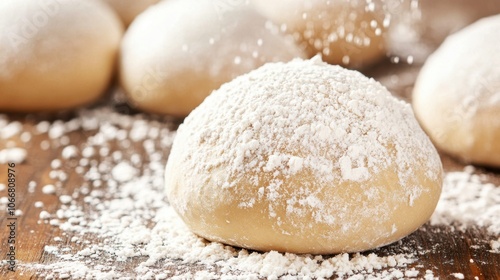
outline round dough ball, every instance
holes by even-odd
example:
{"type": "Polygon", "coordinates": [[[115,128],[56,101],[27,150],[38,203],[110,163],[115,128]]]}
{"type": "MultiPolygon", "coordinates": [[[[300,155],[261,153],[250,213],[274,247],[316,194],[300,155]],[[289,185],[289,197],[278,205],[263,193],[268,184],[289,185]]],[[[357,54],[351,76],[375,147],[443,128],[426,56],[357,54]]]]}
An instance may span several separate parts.
{"type": "Polygon", "coordinates": [[[300,46],[306,50],[310,57],[320,53],[325,61],[334,64],[338,64],[352,68],[358,68],[372,64],[385,56],[385,44],[383,36],[385,29],[383,25],[383,12],[376,12],[366,11],[366,1],[336,0],[315,0],[311,1],[293,0],[270,1],[266,0],[252,0],[260,12],[276,23],[281,25],[288,33],[293,34],[300,46]]]}
{"type": "Polygon", "coordinates": [[[95,100],[106,90],[112,76],[123,28],[116,14],[105,4],[99,1],[61,0],[34,1],[29,0],[1,0],[0,5],[0,110],[25,112],[34,111],[51,111],[79,106],[95,100]]]}
{"type": "Polygon", "coordinates": [[[103,0],[106,2],[116,11],[125,25],[128,26],[136,17],[150,6],[155,4],[159,2],[159,0],[103,0]]]}
{"type": "Polygon", "coordinates": [[[495,167],[500,167],[500,54],[499,50],[500,42],[500,15],[482,19],[447,38],[437,51],[430,56],[422,68],[415,85],[413,93],[413,104],[416,115],[422,126],[438,148],[466,162],[495,167]]]}
{"type": "Polygon", "coordinates": [[[396,99],[381,85],[357,72],[324,63],[316,58],[310,61],[297,60],[287,63],[270,63],[250,73],[234,79],[213,93],[187,117],[178,130],[166,168],[166,193],[170,203],[193,232],[207,239],[261,251],[275,250],[297,253],[327,254],[367,250],[393,242],[411,233],[428,220],[434,210],[441,192],[442,168],[440,159],[434,147],[414,118],[410,105],[396,99]]]}
{"type": "Polygon", "coordinates": [[[289,40],[267,24],[265,19],[249,7],[226,6],[210,0],[170,0],[161,2],[140,15],[127,31],[121,49],[121,83],[131,100],[137,107],[154,112],[185,117],[208,96],[211,92],[222,84],[254,69],[269,61],[287,61],[304,55],[291,39],[289,40]]]}

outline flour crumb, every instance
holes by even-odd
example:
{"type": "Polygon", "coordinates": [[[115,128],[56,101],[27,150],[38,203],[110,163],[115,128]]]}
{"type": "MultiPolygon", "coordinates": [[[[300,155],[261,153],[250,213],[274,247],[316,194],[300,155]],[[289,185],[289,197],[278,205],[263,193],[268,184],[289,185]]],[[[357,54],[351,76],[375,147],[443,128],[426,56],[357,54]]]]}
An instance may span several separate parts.
{"type": "Polygon", "coordinates": [[[451,275],[455,277],[457,279],[465,279],[464,274],[460,273],[452,273],[451,275]]]}
{"type": "Polygon", "coordinates": [[[47,194],[54,194],[56,190],[55,186],[51,184],[49,184],[42,187],[42,193],[47,194]]]}
{"type": "Polygon", "coordinates": [[[82,156],[85,158],[90,158],[94,156],[95,154],[95,148],[90,146],[86,147],[82,150],[82,156]]]}
{"type": "Polygon", "coordinates": [[[44,245],[44,250],[46,253],[50,253],[53,254],[58,252],[59,250],[56,246],[52,246],[46,245],[45,247],[44,245]]]}
{"type": "Polygon", "coordinates": [[[424,278],[426,280],[433,280],[435,279],[433,271],[429,270],[426,270],[426,272],[424,278]]]}
{"type": "Polygon", "coordinates": [[[17,121],[13,121],[2,127],[1,125],[0,128],[0,138],[4,139],[8,139],[13,137],[21,132],[23,127],[21,123],[17,121]]]}
{"type": "Polygon", "coordinates": [[[20,163],[24,162],[27,156],[27,151],[23,148],[19,148],[15,147],[13,148],[7,148],[0,150],[0,164],[13,163],[20,163]]]}
{"type": "Polygon", "coordinates": [[[130,165],[130,164],[126,162],[122,162],[113,167],[112,171],[112,176],[116,181],[121,182],[125,182],[129,181],[135,177],[137,173],[137,169],[130,165]]]}
{"type": "Polygon", "coordinates": [[[78,150],[76,146],[72,145],[68,146],[66,146],[62,151],[62,156],[64,159],[68,159],[77,157],[78,153],[78,150]]]}
{"type": "Polygon", "coordinates": [[[62,204],[68,204],[73,200],[71,196],[67,195],[63,195],[59,196],[59,199],[62,204]]]}
{"type": "Polygon", "coordinates": [[[39,215],[39,218],[43,220],[46,220],[50,218],[51,216],[49,212],[45,211],[41,211],[39,215]]]}
{"type": "Polygon", "coordinates": [[[419,271],[414,269],[414,268],[411,269],[404,272],[404,276],[408,277],[409,278],[416,278],[418,276],[419,272],[419,271]]]}

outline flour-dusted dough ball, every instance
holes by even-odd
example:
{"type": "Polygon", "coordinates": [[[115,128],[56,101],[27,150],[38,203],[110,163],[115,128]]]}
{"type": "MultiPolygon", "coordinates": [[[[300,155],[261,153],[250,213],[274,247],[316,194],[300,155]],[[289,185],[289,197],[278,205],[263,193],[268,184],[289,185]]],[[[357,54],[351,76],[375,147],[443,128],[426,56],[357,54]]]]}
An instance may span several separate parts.
{"type": "Polygon", "coordinates": [[[435,53],[430,56],[420,72],[413,91],[413,105],[417,118],[438,148],[467,162],[496,167],[500,167],[500,15],[482,19],[458,32],[448,37],[435,53]]]}
{"type": "Polygon", "coordinates": [[[70,108],[94,101],[105,91],[112,76],[123,28],[116,14],[105,4],[99,1],[61,0],[34,1],[29,0],[1,0],[0,5],[0,111],[47,111],[70,108]]]}
{"type": "Polygon", "coordinates": [[[128,26],[136,17],[138,15],[150,6],[156,4],[160,0],[103,0],[106,2],[116,11],[125,25],[128,26]]]}
{"type": "Polygon", "coordinates": [[[369,10],[365,1],[340,0],[314,0],[310,1],[296,0],[282,0],[278,1],[258,0],[252,0],[259,11],[276,23],[281,25],[286,32],[293,34],[295,38],[311,57],[321,52],[325,61],[334,64],[340,64],[352,68],[358,68],[374,63],[385,56],[385,44],[383,36],[385,32],[384,21],[384,13],[379,9],[369,10]]]}
{"type": "Polygon", "coordinates": [[[203,0],[170,0],[161,2],[140,15],[127,31],[121,48],[121,83],[131,100],[137,107],[154,112],[182,116],[186,116],[197,106],[215,89],[239,75],[246,73],[270,61],[288,61],[295,57],[302,57],[303,54],[293,41],[285,38],[267,24],[265,19],[252,9],[244,5],[240,6],[219,1],[203,0]]]}
{"type": "Polygon", "coordinates": [[[193,232],[207,239],[252,249],[265,251],[272,250],[300,253],[319,253],[324,254],[367,250],[393,242],[411,233],[428,220],[434,210],[441,192],[442,170],[440,159],[433,145],[419,126],[409,105],[396,99],[381,85],[357,72],[324,63],[318,58],[309,61],[297,60],[287,63],[270,63],[248,74],[241,76],[226,84],[212,94],[188,116],[178,130],[166,168],[166,193],[170,203],[193,232]]]}

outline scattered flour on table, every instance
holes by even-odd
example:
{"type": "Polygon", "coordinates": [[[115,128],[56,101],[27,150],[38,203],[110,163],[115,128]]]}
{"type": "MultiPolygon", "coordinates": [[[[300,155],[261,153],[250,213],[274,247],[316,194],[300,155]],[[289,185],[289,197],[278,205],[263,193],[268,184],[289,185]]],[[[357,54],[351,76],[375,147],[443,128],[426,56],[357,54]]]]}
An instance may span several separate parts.
{"type": "MultiPolygon", "coordinates": [[[[469,227],[476,226],[486,228],[488,232],[493,236],[500,236],[500,187],[490,183],[483,183],[487,178],[483,175],[474,174],[474,167],[468,165],[463,172],[448,172],[444,180],[443,191],[441,197],[434,214],[431,218],[430,225],[453,225],[460,230],[465,230],[469,227]]],[[[496,240],[492,240],[490,243],[492,250],[500,253],[498,246],[500,237],[496,240]]]]}
{"type": "MultiPolygon", "coordinates": [[[[65,188],[60,177],[55,176],[52,183],[41,187],[41,195],[58,195],[61,204],[57,210],[49,211],[43,203],[37,203],[30,211],[36,211],[41,223],[59,227],[64,234],[45,246],[44,253],[53,255],[56,260],[50,264],[21,263],[19,269],[36,270],[40,277],[48,279],[64,278],[83,279],[301,279],[322,279],[332,277],[355,279],[404,279],[413,278],[434,279],[433,270],[427,270],[423,273],[412,267],[419,257],[409,250],[393,253],[340,254],[331,256],[285,254],[276,252],[259,253],[207,241],[196,236],[190,232],[166,201],[163,192],[163,177],[166,155],[175,136],[175,130],[164,122],[149,119],[141,115],[131,116],[117,114],[106,107],[81,112],[75,119],[62,123],[57,123],[57,131],[62,131],[62,136],[74,131],[85,131],[87,142],[63,146],[55,139],[49,144],[59,149],[60,155],[51,162],[52,171],[73,172],[84,178],[84,183],[70,193],[65,188]],[[124,262],[135,257],[136,262],[133,273],[123,268],[133,262],[124,262]],[[132,127],[136,127],[134,137],[130,137],[132,127]],[[123,261],[123,267],[119,266],[116,261],[123,261]]],[[[500,232],[500,188],[483,182],[483,177],[473,174],[473,169],[469,167],[463,172],[451,172],[446,175],[442,198],[431,220],[432,224],[455,225],[459,230],[475,226],[484,227],[495,236],[500,232]]],[[[34,130],[32,135],[48,133],[53,123],[39,123],[34,130]]],[[[491,251],[499,252],[500,240],[491,240],[491,251]]],[[[0,195],[5,196],[5,188],[2,188],[0,195]]],[[[5,204],[6,200],[2,196],[0,204],[5,204]]]]}

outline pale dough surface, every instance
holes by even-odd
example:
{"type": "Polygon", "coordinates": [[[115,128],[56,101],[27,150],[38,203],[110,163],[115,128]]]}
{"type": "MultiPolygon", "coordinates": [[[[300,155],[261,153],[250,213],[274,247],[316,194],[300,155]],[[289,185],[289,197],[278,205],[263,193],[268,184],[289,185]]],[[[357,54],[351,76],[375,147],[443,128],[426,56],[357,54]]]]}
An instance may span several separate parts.
{"type": "Polygon", "coordinates": [[[413,93],[413,105],[417,118],[438,148],[466,162],[496,167],[500,167],[500,51],[500,15],[482,19],[448,37],[438,50],[429,57],[418,76],[413,93]]]}
{"type": "Polygon", "coordinates": [[[25,112],[34,111],[50,111],[75,107],[94,101],[105,91],[111,79],[123,30],[122,24],[114,12],[105,4],[99,1],[55,0],[42,1],[20,0],[1,0],[0,5],[0,110],[25,112]]]}
{"type": "Polygon", "coordinates": [[[220,3],[207,0],[170,0],[161,2],[141,14],[128,29],[121,47],[120,74],[121,83],[133,104],[142,109],[153,112],[181,116],[186,116],[214,90],[224,83],[240,75],[248,72],[269,61],[287,61],[295,57],[304,57],[303,53],[293,42],[277,32],[266,26],[266,20],[255,11],[247,7],[225,6],[220,3]]]}
{"type": "Polygon", "coordinates": [[[441,192],[442,170],[440,158],[429,139],[420,128],[408,104],[396,100],[381,85],[357,72],[326,64],[326,62],[295,60],[286,64],[269,63],[224,85],[212,94],[188,116],[179,128],[167,163],[165,176],[166,192],[170,203],[193,232],[210,240],[261,251],[275,250],[284,252],[326,254],[367,250],[393,242],[411,233],[428,220],[435,208],[441,192]]]}
{"type": "Polygon", "coordinates": [[[109,4],[118,14],[125,25],[126,26],[130,25],[131,22],[142,12],[150,6],[156,4],[161,0],[102,0],[109,4]]]}
{"type": "Polygon", "coordinates": [[[372,64],[385,56],[385,44],[383,36],[385,29],[383,25],[384,16],[382,12],[374,11],[365,11],[366,1],[329,0],[315,0],[311,1],[293,0],[270,1],[266,0],[252,0],[257,9],[274,22],[284,27],[285,32],[293,35],[297,41],[307,52],[310,57],[320,53],[325,61],[334,64],[338,64],[352,68],[358,68],[372,64]]]}

